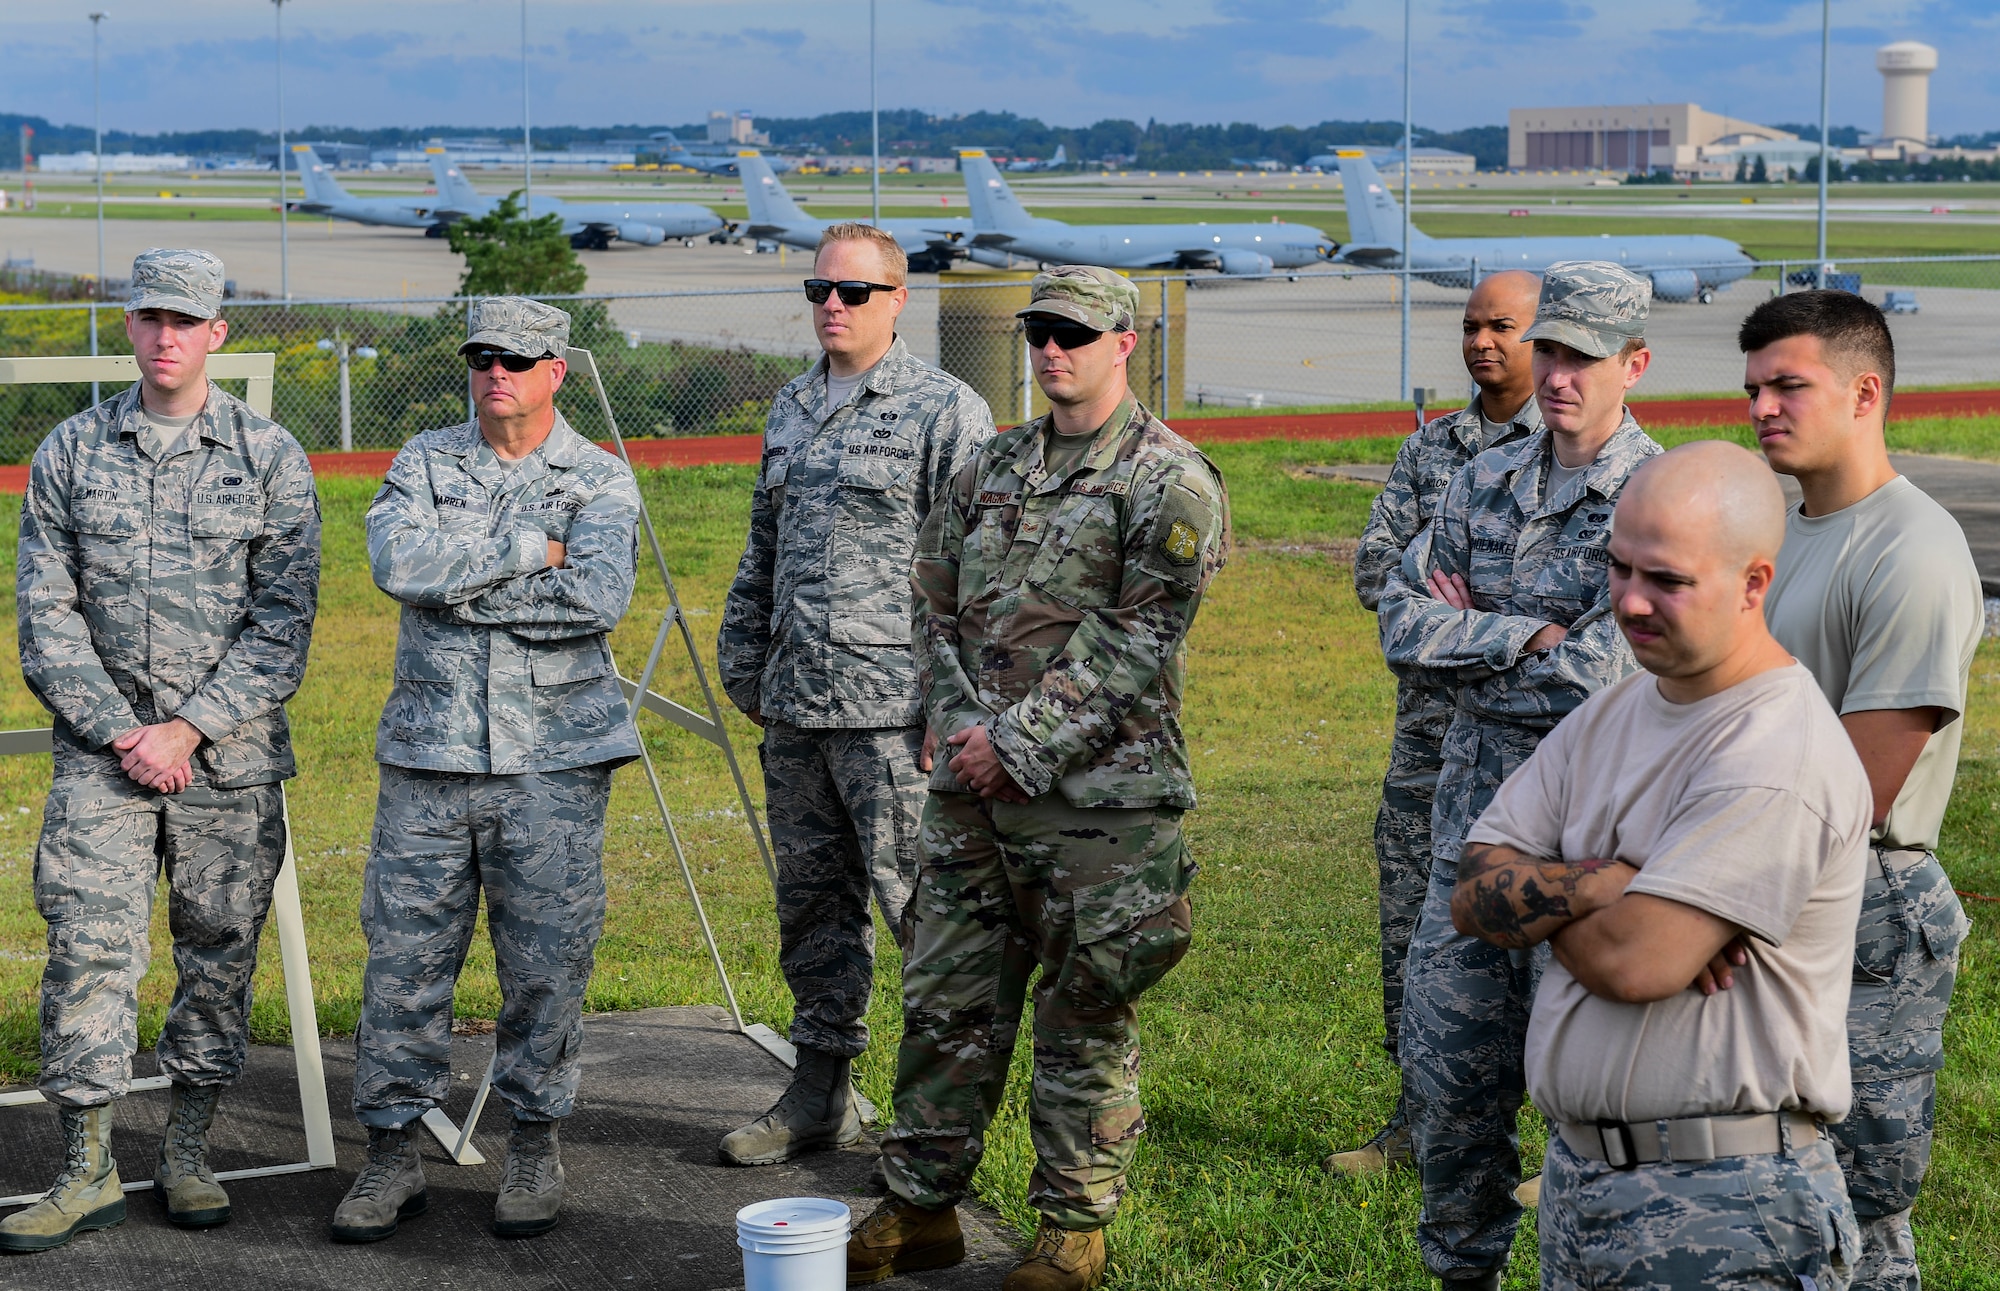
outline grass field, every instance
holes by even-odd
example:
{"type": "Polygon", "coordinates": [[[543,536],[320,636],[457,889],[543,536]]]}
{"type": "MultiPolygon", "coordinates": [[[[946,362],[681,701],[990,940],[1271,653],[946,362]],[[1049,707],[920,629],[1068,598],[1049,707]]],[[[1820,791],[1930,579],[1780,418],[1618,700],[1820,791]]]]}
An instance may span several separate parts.
{"type": "MultiPolygon", "coordinates": [[[[1392,1102],[1396,1076],[1380,1049],[1371,822],[1391,724],[1393,689],[1343,565],[1326,553],[1360,533],[1370,491],[1296,474],[1307,463],[1388,459],[1395,440],[1225,445],[1213,450],[1230,483],[1239,551],[1214,588],[1191,640],[1187,722],[1203,807],[1189,819],[1198,860],[1195,946],[1178,970],[1142,1001],[1149,1124],[1128,1202],[1110,1235],[1118,1288],[1421,1287],[1412,1234],[1418,1196],[1412,1176],[1337,1183],[1320,1174],[1318,1159],[1372,1131],[1392,1102]]],[[[366,576],[360,518],[373,488],[366,480],[324,479],[326,574],[311,671],[292,708],[303,765],[291,794],[322,1029],[337,1036],[354,1026],[363,950],[354,916],[373,803],[372,730],[389,678],[395,614],[366,576]]],[[[1917,1218],[1928,1286],[2000,1289],[2000,1184],[1991,1167],[2000,1120],[1999,907],[1977,901],[1947,1045],[1937,1160],[1917,1218]]],[[[612,908],[587,1006],[604,1011],[719,999],[640,773],[631,767],[617,777],[606,859],[612,908]]],[[[790,1004],[776,970],[769,892],[717,756],[672,728],[647,729],[747,1015],[783,1029],[790,1004]]],[[[48,761],[21,757],[0,766],[0,1076],[31,1075],[43,928],[31,903],[32,854],[48,761]]],[[[705,656],[742,540],[751,469],[717,467],[647,473],[645,487],[705,656]]],[[[1957,790],[1942,853],[1960,887],[2000,895],[2000,649],[1981,651],[1957,790]]],[[[1018,1068],[977,1187],[1017,1227],[1033,1222],[1021,1201],[1030,1157],[1018,1068]]],[[[875,1044],[858,1068],[868,1096],[887,1105],[898,1024],[894,959],[879,966],[875,1044]]],[[[636,674],[663,601],[654,579],[642,576],[642,594],[615,645],[627,672],[636,674]]],[[[268,938],[254,1023],[260,1040],[288,1039],[274,939],[268,938]]],[[[489,951],[477,945],[464,978],[458,1011],[490,1018],[497,1004],[489,951]]],[[[0,687],[0,726],[37,726],[46,719],[16,680],[0,687]]],[[[157,1033],[171,979],[161,955],[142,988],[145,1040],[157,1033]]],[[[1930,433],[1999,457],[2000,421],[1930,433]]],[[[1534,1286],[1533,1223],[1525,1227],[1508,1285],[1534,1286]]],[[[687,701],[693,688],[683,668],[657,687],[687,701]]],[[[0,559],[12,560],[12,519],[0,523],[0,559]]],[[[1534,1157],[1542,1138],[1531,1114],[1527,1136],[1534,1157]]]]}

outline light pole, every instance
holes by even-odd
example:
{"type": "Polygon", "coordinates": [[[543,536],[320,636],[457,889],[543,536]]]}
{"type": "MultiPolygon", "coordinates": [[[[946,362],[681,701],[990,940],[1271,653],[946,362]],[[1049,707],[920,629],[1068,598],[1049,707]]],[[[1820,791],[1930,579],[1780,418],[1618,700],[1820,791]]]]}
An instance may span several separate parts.
{"type": "MultiPolygon", "coordinates": [[[[104,297],[105,263],[104,236],[104,204],[101,109],[100,47],[101,21],[109,15],[101,10],[88,14],[93,30],[93,92],[94,154],[96,194],[96,232],[97,270],[94,294],[96,298],[89,311],[89,330],[90,352],[94,357],[99,354],[98,307],[104,297]]],[[[91,396],[93,406],[100,401],[100,382],[92,381],[91,396]]]]}
{"type": "Polygon", "coordinates": [[[1830,152],[1829,121],[1830,0],[1822,0],[1822,52],[1820,114],[1821,145],[1819,163],[1817,205],[1817,253],[1816,286],[1825,289],[1825,269],[1827,254],[1827,230],[1828,176],[1830,152]]]}
{"type": "Polygon", "coordinates": [[[289,286],[288,232],[286,190],[286,165],[282,49],[282,11],[285,0],[272,0],[276,14],[277,157],[278,193],[280,216],[281,246],[281,298],[288,303],[291,298],[289,286]]]}
{"type": "Polygon", "coordinates": [[[870,84],[872,155],[871,173],[872,223],[879,227],[881,222],[879,113],[877,87],[877,0],[869,0],[870,22],[869,74],[870,84]]]}
{"type": "Polygon", "coordinates": [[[1410,274],[1411,178],[1413,166],[1411,0],[1404,0],[1404,100],[1405,130],[1403,146],[1403,190],[1400,264],[1402,269],[1401,312],[1401,391],[1411,392],[1411,311],[1410,294],[1413,280],[1410,274]]]}
{"type": "Polygon", "coordinates": [[[337,326],[334,338],[321,338],[316,346],[322,352],[337,352],[340,423],[340,449],[344,452],[353,450],[350,372],[350,357],[368,360],[376,358],[379,351],[369,346],[350,347],[342,329],[337,326]]]}
{"type": "Polygon", "coordinates": [[[525,216],[532,218],[532,165],[528,68],[528,11],[527,0],[521,0],[521,85],[523,121],[524,179],[523,203],[525,216]]]}

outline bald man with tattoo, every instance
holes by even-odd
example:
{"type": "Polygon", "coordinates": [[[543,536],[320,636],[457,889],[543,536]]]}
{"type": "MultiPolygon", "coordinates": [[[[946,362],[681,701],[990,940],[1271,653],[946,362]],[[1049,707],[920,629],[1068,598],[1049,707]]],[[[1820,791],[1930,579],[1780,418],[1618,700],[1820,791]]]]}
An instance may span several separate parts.
{"type": "Polygon", "coordinates": [[[1867,773],[1815,679],[1769,632],[1764,611],[1786,525],[1781,489],[1767,466],[1738,446],[1707,441],[1678,448],[1637,468],[1619,501],[1610,545],[1611,610],[1644,670],[1595,695],[1564,720],[1501,788],[1467,836],[1451,907],[1459,931],[1511,949],[1549,941],[1553,954],[1533,1005],[1525,1047],[1528,1092],[1551,1125],[1539,1211],[1544,1289],[1733,1286],[1841,1291],[1861,1247],[1828,1125],[1847,1115],[1851,1098],[1844,1023],[1869,836],[1867,773]]]}

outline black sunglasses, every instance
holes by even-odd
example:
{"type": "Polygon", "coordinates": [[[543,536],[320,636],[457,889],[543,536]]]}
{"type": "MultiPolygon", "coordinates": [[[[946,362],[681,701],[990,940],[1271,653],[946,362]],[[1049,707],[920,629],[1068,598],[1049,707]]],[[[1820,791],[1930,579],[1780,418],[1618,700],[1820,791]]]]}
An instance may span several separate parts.
{"type": "Polygon", "coordinates": [[[1104,333],[1075,322],[1032,319],[1025,322],[1025,332],[1028,344],[1035,349],[1043,349],[1052,339],[1060,349],[1071,351],[1091,345],[1100,339],[1104,333]]]}
{"type": "Polygon", "coordinates": [[[508,372],[517,374],[529,371],[549,356],[530,357],[499,350],[483,349],[470,352],[465,356],[470,370],[484,372],[490,370],[496,361],[508,372]]]}
{"type": "Polygon", "coordinates": [[[826,303],[830,296],[837,292],[842,304],[851,307],[857,307],[866,303],[874,292],[893,292],[899,288],[891,285],[855,280],[835,281],[823,279],[808,279],[803,282],[806,297],[810,303],[817,305],[826,303]]]}

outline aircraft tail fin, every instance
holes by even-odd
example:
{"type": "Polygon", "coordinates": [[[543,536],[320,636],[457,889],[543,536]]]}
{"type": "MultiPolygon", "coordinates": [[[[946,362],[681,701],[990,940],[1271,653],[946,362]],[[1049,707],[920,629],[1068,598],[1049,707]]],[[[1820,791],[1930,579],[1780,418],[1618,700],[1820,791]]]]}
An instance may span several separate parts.
{"type": "Polygon", "coordinates": [[[482,199],[445,148],[434,147],[425,149],[430,162],[441,205],[451,209],[475,210],[482,199]]]}
{"type": "Polygon", "coordinates": [[[800,209],[776,176],[768,160],[755,150],[741,150],[736,155],[737,168],[752,226],[782,226],[811,223],[810,218],[800,209]]]}
{"type": "Polygon", "coordinates": [[[655,137],[665,142],[664,154],[670,161],[688,155],[685,147],[672,130],[659,132],[655,137]]]}
{"type": "Polygon", "coordinates": [[[1050,168],[1057,168],[1067,165],[1066,145],[1059,144],[1049,162],[1050,168]]]}
{"type": "Polygon", "coordinates": [[[959,155],[975,230],[1005,230],[1031,228],[1033,220],[1015,197],[984,149],[961,149],[959,155]]]}
{"type": "MultiPolygon", "coordinates": [[[[1403,211],[1368,157],[1360,152],[1341,152],[1339,159],[1349,225],[1348,246],[1353,247],[1385,247],[1399,252],[1401,248],[1403,211]]],[[[1411,233],[1412,248],[1421,247],[1428,239],[1412,226],[1411,233]]]]}
{"type": "Polygon", "coordinates": [[[329,205],[350,200],[350,196],[333,177],[331,169],[324,164],[310,145],[296,144],[291,146],[293,165],[298,170],[307,202],[317,205],[329,205]]]}

